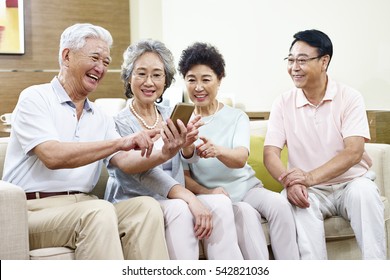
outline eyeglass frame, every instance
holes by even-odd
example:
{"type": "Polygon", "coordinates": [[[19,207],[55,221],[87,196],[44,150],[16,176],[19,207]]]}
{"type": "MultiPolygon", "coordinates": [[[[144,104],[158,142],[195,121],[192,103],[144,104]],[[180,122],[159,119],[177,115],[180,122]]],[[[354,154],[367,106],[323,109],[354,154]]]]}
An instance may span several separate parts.
{"type": "Polygon", "coordinates": [[[133,72],[132,75],[134,78],[140,81],[145,82],[150,76],[150,78],[154,83],[158,82],[163,81],[166,76],[165,74],[155,73],[150,74],[142,73],[133,72]],[[154,75],[161,75],[161,77],[160,77],[156,80],[154,75]],[[142,77],[143,76],[145,77],[142,77]]]}
{"type": "Polygon", "coordinates": [[[292,66],[295,62],[296,63],[301,66],[306,65],[308,61],[311,61],[315,59],[318,59],[324,56],[325,55],[317,55],[319,56],[308,58],[300,58],[302,59],[297,58],[293,59],[288,56],[289,57],[284,58],[284,60],[287,60],[287,64],[288,66],[292,66]],[[301,62],[298,61],[301,60],[301,62]]]}

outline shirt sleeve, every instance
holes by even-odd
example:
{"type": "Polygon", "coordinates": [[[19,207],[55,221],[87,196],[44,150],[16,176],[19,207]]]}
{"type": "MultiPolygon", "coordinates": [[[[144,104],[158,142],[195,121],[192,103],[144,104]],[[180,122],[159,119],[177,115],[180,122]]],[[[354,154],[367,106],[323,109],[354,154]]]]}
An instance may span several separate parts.
{"type": "Polygon", "coordinates": [[[14,130],[25,154],[26,154],[39,144],[51,140],[59,140],[59,136],[55,124],[50,117],[50,109],[47,103],[33,87],[25,89],[21,94],[20,102],[17,105],[16,109],[14,112],[15,116],[14,117],[15,122],[14,126],[14,130]]]}
{"type": "Polygon", "coordinates": [[[345,93],[344,101],[345,105],[345,111],[343,115],[343,119],[341,131],[344,139],[351,136],[359,136],[363,137],[368,141],[370,137],[369,127],[367,117],[366,110],[363,98],[359,93],[352,91],[348,94],[345,93]]]}
{"type": "Polygon", "coordinates": [[[265,138],[264,146],[276,146],[282,150],[286,142],[286,138],[285,134],[283,117],[284,117],[282,106],[282,97],[278,97],[274,102],[272,106],[268,122],[266,135],[265,138]]]}
{"type": "Polygon", "coordinates": [[[165,172],[165,171],[158,167],[154,168],[150,169],[145,172],[131,175],[137,181],[138,181],[141,186],[145,188],[164,197],[167,197],[169,192],[173,186],[181,184],[165,172]]]}
{"type": "Polygon", "coordinates": [[[198,162],[200,158],[197,154],[196,152],[196,148],[195,148],[191,157],[189,158],[185,158],[180,150],[180,156],[183,163],[187,163],[189,164],[198,162]]]}
{"type": "Polygon", "coordinates": [[[246,114],[242,113],[243,114],[240,114],[237,120],[235,130],[233,133],[233,148],[238,147],[245,147],[249,152],[250,146],[250,125],[249,118],[246,114]]]}

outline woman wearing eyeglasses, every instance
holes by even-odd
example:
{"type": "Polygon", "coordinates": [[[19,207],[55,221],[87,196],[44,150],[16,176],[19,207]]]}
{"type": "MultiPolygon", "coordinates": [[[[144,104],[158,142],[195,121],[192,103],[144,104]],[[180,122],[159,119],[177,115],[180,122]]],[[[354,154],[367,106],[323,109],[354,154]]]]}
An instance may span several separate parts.
{"type": "Polygon", "coordinates": [[[200,140],[196,140],[196,152],[199,157],[198,161],[189,162],[185,169],[186,181],[186,187],[198,195],[203,194],[223,194],[230,199],[234,210],[237,234],[240,248],[245,259],[269,259],[267,244],[261,224],[261,217],[267,218],[270,230],[271,245],[275,259],[299,259],[294,220],[287,200],[278,193],[265,189],[260,180],[256,178],[253,170],[247,163],[250,141],[249,120],[246,114],[240,110],[220,103],[217,99],[218,90],[222,80],[225,76],[225,62],[222,56],[215,47],[205,43],[195,43],[183,51],[179,63],[179,70],[184,78],[189,97],[195,105],[195,114],[202,117],[204,125],[199,130],[200,140]]]}
{"type": "MultiPolygon", "coordinates": [[[[151,196],[159,201],[164,214],[165,222],[165,232],[168,251],[171,259],[199,259],[199,240],[209,240],[209,245],[205,249],[208,259],[243,259],[238,246],[235,231],[224,233],[224,235],[217,234],[220,228],[232,228],[234,224],[234,215],[228,199],[224,195],[204,196],[196,196],[184,187],[184,173],[181,160],[181,153],[186,157],[191,158],[193,154],[193,143],[198,137],[198,127],[202,124],[199,117],[192,120],[186,127],[180,122],[178,131],[169,119],[171,108],[160,105],[163,99],[163,93],[172,83],[176,72],[172,55],[162,42],[152,40],[144,40],[128,47],[123,56],[124,60],[122,66],[121,77],[124,84],[126,97],[130,98],[128,107],[124,109],[114,117],[118,132],[123,136],[143,130],[161,129],[160,136],[155,141],[151,157],[140,163],[140,170],[148,170],[131,175],[125,174],[119,169],[112,166],[108,167],[109,177],[104,198],[114,203],[138,196],[151,196]],[[161,164],[161,157],[156,157],[156,154],[161,154],[163,158],[161,164]]],[[[142,216],[140,220],[134,222],[142,222],[142,216]]]]}

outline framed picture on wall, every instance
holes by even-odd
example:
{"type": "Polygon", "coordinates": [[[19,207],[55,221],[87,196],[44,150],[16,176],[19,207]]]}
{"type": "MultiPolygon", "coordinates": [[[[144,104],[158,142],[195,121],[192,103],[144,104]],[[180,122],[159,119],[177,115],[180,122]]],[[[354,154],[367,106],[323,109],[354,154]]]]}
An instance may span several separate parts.
{"type": "Polygon", "coordinates": [[[24,11],[23,0],[0,0],[0,54],[24,54],[24,11]]]}

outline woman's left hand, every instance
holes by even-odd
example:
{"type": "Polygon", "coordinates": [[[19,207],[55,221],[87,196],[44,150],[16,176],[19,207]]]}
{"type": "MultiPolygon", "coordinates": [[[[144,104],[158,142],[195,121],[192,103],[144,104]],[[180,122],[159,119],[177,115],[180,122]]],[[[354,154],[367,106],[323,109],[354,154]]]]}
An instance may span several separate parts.
{"type": "Polygon", "coordinates": [[[225,195],[230,198],[230,196],[228,192],[222,187],[218,187],[210,189],[210,194],[221,194],[225,195]]]}
{"type": "Polygon", "coordinates": [[[196,147],[197,155],[202,158],[213,158],[219,156],[219,150],[218,146],[214,145],[214,143],[210,140],[202,136],[200,138],[203,142],[203,144],[201,144],[196,147]]]}
{"type": "Polygon", "coordinates": [[[202,204],[202,202],[197,198],[193,198],[188,204],[189,207],[194,217],[194,232],[196,237],[200,240],[205,238],[209,238],[211,234],[213,229],[212,214],[210,210],[202,204]]]}

